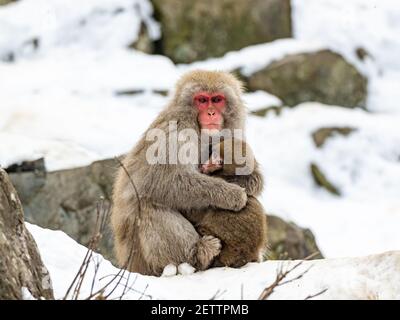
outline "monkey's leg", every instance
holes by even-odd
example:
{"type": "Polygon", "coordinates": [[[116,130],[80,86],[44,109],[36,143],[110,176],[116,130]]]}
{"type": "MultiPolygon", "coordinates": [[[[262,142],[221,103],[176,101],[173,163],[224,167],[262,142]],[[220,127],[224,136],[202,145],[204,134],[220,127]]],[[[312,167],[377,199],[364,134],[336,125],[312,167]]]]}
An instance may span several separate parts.
{"type": "Polygon", "coordinates": [[[210,266],[214,258],[219,254],[221,246],[219,240],[214,237],[208,236],[200,238],[192,224],[177,211],[154,207],[146,213],[146,223],[141,223],[140,238],[143,258],[150,269],[152,274],[160,275],[166,265],[171,264],[178,266],[186,262],[199,270],[203,270],[210,266]]]}
{"type": "Polygon", "coordinates": [[[210,267],[215,257],[220,253],[221,249],[221,241],[213,236],[207,235],[199,239],[199,240],[194,247],[192,253],[192,260],[196,268],[200,270],[204,270],[210,267]]]}

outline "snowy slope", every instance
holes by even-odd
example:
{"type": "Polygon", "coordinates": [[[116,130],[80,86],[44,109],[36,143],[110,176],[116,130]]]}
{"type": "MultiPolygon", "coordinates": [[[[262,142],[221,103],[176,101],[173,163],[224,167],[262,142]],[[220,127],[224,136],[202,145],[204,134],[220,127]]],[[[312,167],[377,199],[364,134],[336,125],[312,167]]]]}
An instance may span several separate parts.
{"type": "Polygon", "coordinates": [[[292,0],[293,12],[293,23],[295,38],[302,41],[317,41],[321,44],[344,55],[348,60],[357,65],[359,69],[369,76],[369,90],[370,94],[368,105],[369,110],[400,113],[400,107],[398,103],[400,99],[400,63],[399,59],[400,51],[400,8],[398,0],[352,0],[348,1],[326,0],[292,0]],[[364,63],[356,58],[356,51],[359,47],[365,49],[370,56],[364,63]]]}
{"type": "Polygon", "coordinates": [[[101,50],[128,46],[137,39],[141,23],[145,24],[148,28],[150,37],[156,39],[160,37],[160,28],[158,24],[152,17],[153,10],[151,4],[146,0],[86,0],[78,5],[70,1],[60,0],[23,0],[0,9],[0,57],[8,53],[13,53],[16,59],[23,57],[29,57],[35,49],[31,42],[34,38],[38,40],[38,49],[42,55],[57,48],[74,48],[79,51],[83,48],[95,50],[101,50]]]}
{"type": "MultiPolygon", "coordinates": [[[[93,161],[127,152],[169,99],[152,90],[170,90],[178,77],[188,69],[197,68],[232,70],[238,67],[249,73],[286,54],[315,50],[328,47],[343,54],[370,78],[368,112],[307,103],[292,110],[287,110],[279,117],[271,115],[266,118],[248,117],[247,136],[265,173],[267,186],[261,200],[267,210],[313,230],[324,254],[328,257],[372,254],[400,248],[400,236],[397,229],[400,224],[400,125],[400,64],[398,60],[400,53],[400,10],[397,0],[350,0],[339,4],[336,0],[292,0],[295,39],[283,39],[242,49],[217,59],[176,66],[166,57],[148,55],[125,47],[137,38],[140,23],[148,24],[152,38],[159,37],[159,26],[151,17],[151,8],[147,0],[89,0],[79,5],[67,0],[22,0],[0,9],[0,61],[12,53],[15,63],[0,63],[0,165],[5,166],[18,161],[34,159],[44,156],[49,171],[86,165],[93,161]],[[311,133],[322,126],[350,126],[359,129],[347,138],[335,137],[329,140],[324,148],[318,149],[312,144],[311,133]],[[309,170],[310,161],[316,162],[343,194],[339,199],[314,186],[309,170]],[[358,47],[364,47],[372,57],[361,63],[354,54],[358,47]],[[116,96],[116,92],[138,89],[145,92],[132,96],[116,96]],[[35,50],[32,41],[40,38],[39,48],[35,50]]],[[[250,110],[281,103],[277,98],[263,92],[244,94],[250,110]]]]}
{"type": "MultiPolygon", "coordinates": [[[[268,299],[303,299],[326,290],[323,294],[319,295],[314,299],[400,299],[400,251],[371,256],[356,258],[329,259],[304,262],[285,279],[290,280],[304,273],[304,276],[300,279],[278,287],[268,299]]],[[[298,262],[269,261],[271,262],[249,264],[240,269],[217,268],[187,276],[177,276],[161,278],[131,274],[128,286],[133,288],[127,292],[123,299],[210,299],[217,294],[217,299],[257,299],[263,290],[271,284],[275,279],[277,268],[289,269],[298,262]]],[[[27,223],[27,227],[34,237],[38,245],[43,260],[50,273],[52,280],[56,299],[63,298],[86,253],[86,248],[78,244],[62,232],[44,229],[27,223]]],[[[94,260],[101,262],[94,291],[109,281],[111,275],[115,274],[119,271],[97,253],[94,260]]],[[[86,280],[82,288],[80,298],[89,297],[94,271],[94,262],[89,269],[86,280]]],[[[127,281],[123,281],[109,298],[118,298],[122,293],[127,281]]]]}

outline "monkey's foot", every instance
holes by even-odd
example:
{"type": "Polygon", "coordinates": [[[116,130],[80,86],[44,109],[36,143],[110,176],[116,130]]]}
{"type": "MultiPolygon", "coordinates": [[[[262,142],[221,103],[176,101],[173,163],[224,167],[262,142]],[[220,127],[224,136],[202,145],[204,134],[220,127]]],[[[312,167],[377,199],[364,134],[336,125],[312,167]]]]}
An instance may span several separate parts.
{"type": "Polygon", "coordinates": [[[182,275],[189,275],[193,274],[196,270],[195,268],[188,263],[183,263],[178,266],[178,273],[182,275]]]}
{"type": "Polygon", "coordinates": [[[214,237],[210,235],[206,235],[208,236],[203,236],[199,241],[197,245],[197,260],[199,268],[199,269],[204,270],[209,267],[215,257],[220,253],[221,249],[221,243],[219,239],[214,237]]]}
{"type": "Polygon", "coordinates": [[[168,277],[177,275],[177,267],[173,264],[167,264],[169,265],[165,266],[161,275],[163,277],[168,277]]]}

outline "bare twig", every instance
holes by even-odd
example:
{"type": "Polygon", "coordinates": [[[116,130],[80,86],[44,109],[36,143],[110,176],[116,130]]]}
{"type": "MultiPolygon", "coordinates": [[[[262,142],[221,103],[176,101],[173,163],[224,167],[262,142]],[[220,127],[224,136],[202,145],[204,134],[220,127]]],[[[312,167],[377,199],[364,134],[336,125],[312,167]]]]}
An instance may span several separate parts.
{"type": "MultiPolygon", "coordinates": [[[[146,296],[151,298],[151,296],[145,294],[148,285],[143,292],[136,290],[131,287],[136,283],[137,276],[130,287],[129,284],[131,274],[130,272],[126,278],[125,274],[131,263],[138,239],[136,235],[132,240],[132,245],[128,259],[117,274],[111,275],[111,279],[104,285],[97,290],[94,290],[100,265],[100,260],[94,261],[93,254],[98,247],[104,231],[109,215],[109,207],[107,211],[104,206],[104,199],[101,199],[101,201],[97,206],[95,230],[93,235],[89,243],[87,252],[78,270],[63,299],[68,299],[71,295],[71,299],[79,299],[81,289],[87,273],[90,264],[94,262],[94,273],[92,280],[90,293],[86,300],[97,299],[108,299],[115,291],[118,287],[123,286],[123,292],[117,299],[122,299],[125,294],[130,291],[133,291],[141,294],[140,299],[146,296]],[[123,280],[125,280],[125,284],[121,284],[123,280]]],[[[116,160],[127,175],[136,195],[138,202],[138,214],[134,221],[136,229],[138,227],[141,216],[141,205],[138,191],[128,171],[122,162],[117,157],[116,160]]],[[[98,280],[100,281],[107,277],[103,277],[98,280]]]]}
{"type": "Polygon", "coordinates": [[[212,296],[210,300],[216,300],[223,295],[226,291],[226,290],[221,291],[219,288],[216,293],[212,296]]]}
{"type": "Polygon", "coordinates": [[[292,267],[286,270],[283,270],[283,266],[282,264],[278,266],[276,277],[273,283],[269,286],[264,289],[260,295],[258,299],[261,300],[265,300],[269,297],[270,297],[276,288],[282,285],[298,280],[304,276],[310,270],[312,266],[311,266],[307,269],[294,278],[289,280],[283,281],[286,277],[296,269],[301,266],[304,262],[311,259],[317,255],[318,255],[318,252],[316,252],[307,257],[303,260],[302,260],[297,263],[292,267]]]}
{"type": "MultiPolygon", "coordinates": [[[[108,215],[108,211],[103,211],[104,207],[98,204],[96,214],[96,220],[94,233],[89,242],[88,249],[78,271],[70,285],[63,299],[67,300],[72,291],[71,299],[78,299],[81,287],[86,274],[93,255],[93,252],[98,246],[108,215]]],[[[104,198],[99,201],[104,202],[104,198]]]]}
{"type": "Polygon", "coordinates": [[[96,280],[100,265],[100,259],[97,258],[95,264],[95,268],[94,275],[92,281],[90,294],[92,295],[94,290],[94,287],[96,280]]]}
{"type": "Polygon", "coordinates": [[[145,295],[146,290],[148,289],[149,285],[147,284],[144,290],[139,298],[140,301],[145,295]]]}
{"type": "Polygon", "coordinates": [[[315,294],[307,296],[304,300],[309,300],[316,297],[321,295],[325,293],[328,289],[329,288],[326,288],[322,290],[315,294]]]}

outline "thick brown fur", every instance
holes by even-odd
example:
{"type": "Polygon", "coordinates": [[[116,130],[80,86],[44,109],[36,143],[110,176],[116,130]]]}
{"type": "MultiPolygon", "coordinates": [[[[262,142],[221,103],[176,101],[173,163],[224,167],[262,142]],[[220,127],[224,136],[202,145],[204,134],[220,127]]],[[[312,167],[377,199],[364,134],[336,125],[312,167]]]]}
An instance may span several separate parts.
{"type": "MultiPolygon", "coordinates": [[[[193,106],[193,96],[197,91],[223,92],[227,100],[223,128],[234,129],[243,129],[245,117],[245,109],[241,100],[242,88],[241,83],[231,74],[222,72],[194,71],[183,76],[177,85],[175,95],[167,107],[162,111],[132,150],[123,161],[123,165],[128,170],[129,176],[121,167],[118,171],[114,187],[111,224],[114,234],[116,258],[121,266],[126,266],[128,270],[148,275],[160,275],[167,264],[177,265],[187,262],[199,270],[207,269],[220,251],[220,241],[212,236],[199,236],[194,227],[180,212],[190,210],[206,210],[209,206],[238,212],[246,205],[247,197],[245,190],[237,185],[216,177],[205,175],[199,172],[198,163],[194,164],[149,164],[146,158],[146,151],[154,141],[146,141],[146,135],[149,130],[156,128],[164,131],[167,137],[171,134],[168,127],[169,121],[177,121],[177,131],[190,128],[200,132],[196,110],[193,106]],[[131,182],[138,188],[139,200],[136,195],[131,182]]],[[[195,147],[201,148],[200,138],[195,147]]]]}
{"type": "Polygon", "coordinates": [[[210,209],[199,212],[197,211],[190,211],[185,214],[190,221],[194,224],[198,232],[202,235],[211,235],[221,240],[222,244],[222,249],[219,255],[215,259],[213,263],[215,267],[221,266],[240,267],[249,262],[259,262],[265,250],[267,242],[267,225],[266,214],[262,206],[255,197],[261,193],[263,186],[263,179],[258,167],[257,163],[250,148],[244,141],[230,139],[222,142],[214,148],[219,149],[221,159],[224,160],[224,151],[233,150],[235,146],[241,145],[246,162],[254,169],[250,175],[236,175],[235,170],[243,165],[236,162],[234,157],[232,163],[223,163],[222,168],[212,173],[215,176],[221,177],[232,183],[236,183],[245,188],[248,195],[248,200],[246,206],[238,212],[233,212],[228,210],[214,209],[210,209]]]}

